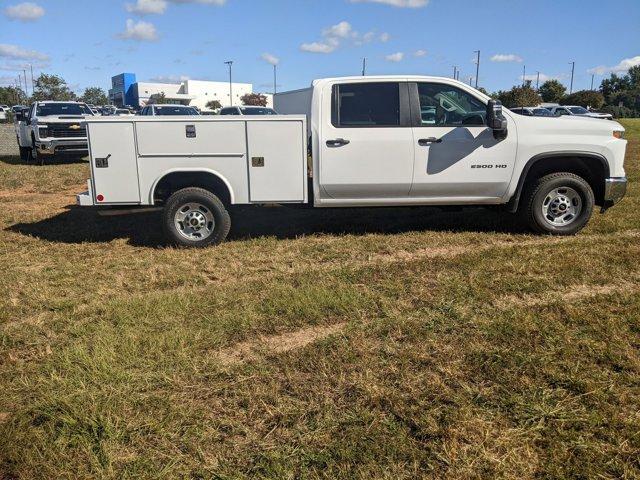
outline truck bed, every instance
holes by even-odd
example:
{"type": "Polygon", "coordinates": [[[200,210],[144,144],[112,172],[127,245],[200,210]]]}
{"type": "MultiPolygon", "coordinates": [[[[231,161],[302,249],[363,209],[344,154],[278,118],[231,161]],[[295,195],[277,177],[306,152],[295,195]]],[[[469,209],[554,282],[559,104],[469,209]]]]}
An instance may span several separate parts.
{"type": "Polygon", "coordinates": [[[216,175],[229,187],[231,204],[272,203],[305,203],[308,198],[306,175],[306,118],[300,114],[257,117],[146,117],[98,118],[86,120],[91,164],[91,175],[87,193],[79,195],[78,202],[83,205],[154,205],[154,189],[164,176],[176,172],[190,172],[216,175]]]}

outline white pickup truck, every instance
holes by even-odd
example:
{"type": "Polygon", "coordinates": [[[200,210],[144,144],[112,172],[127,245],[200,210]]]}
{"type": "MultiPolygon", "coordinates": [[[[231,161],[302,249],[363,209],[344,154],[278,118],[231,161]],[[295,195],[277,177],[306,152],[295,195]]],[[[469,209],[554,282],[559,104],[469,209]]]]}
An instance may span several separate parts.
{"type": "Polygon", "coordinates": [[[86,104],[80,102],[64,101],[44,101],[33,103],[28,110],[21,111],[16,114],[16,134],[21,160],[43,163],[47,157],[52,157],[58,154],[78,155],[85,156],[88,151],[86,128],[83,123],[84,118],[93,116],[92,112],[86,104]]]}
{"type": "Polygon", "coordinates": [[[204,246],[224,241],[232,224],[227,209],[229,205],[274,203],[307,204],[314,207],[361,207],[421,205],[502,205],[508,211],[520,214],[535,231],[556,234],[575,234],[586,225],[596,204],[604,211],[625,196],[627,182],[623,166],[626,147],[623,127],[618,123],[578,117],[529,117],[513,114],[487,96],[461,82],[446,78],[415,76],[375,76],[315,80],[310,88],[276,95],[274,108],[284,115],[266,116],[86,118],[92,169],[87,191],[76,196],[80,205],[136,208],[151,207],[163,208],[163,228],[172,243],[184,246],[204,246]]]}

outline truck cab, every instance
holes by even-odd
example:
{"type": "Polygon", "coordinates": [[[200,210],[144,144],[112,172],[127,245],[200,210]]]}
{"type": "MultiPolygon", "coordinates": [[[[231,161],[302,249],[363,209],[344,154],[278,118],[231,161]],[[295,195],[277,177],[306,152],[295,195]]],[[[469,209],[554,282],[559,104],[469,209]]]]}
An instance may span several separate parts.
{"type": "Polygon", "coordinates": [[[165,212],[165,230],[172,241],[181,245],[202,246],[222,240],[230,227],[227,205],[259,203],[307,203],[314,207],[359,207],[421,205],[499,205],[511,212],[520,214],[535,231],[562,235],[575,234],[586,225],[596,204],[605,210],[621,199],[626,190],[624,129],[620,124],[582,117],[530,117],[514,114],[494,100],[462,82],[447,78],[415,76],[338,77],[313,81],[311,88],[275,95],[275,109],[282,115],[258,116],[178,117],[170,119],[136,117],[131,127],[98,119],[87,120],[93,166],[88,192],[78,198],[79,203],[89,205],[130,204],[162,207],[165,212]],[[307,151],[311,158],[311,169],[306,169],[307,151]]]}
{"type": "Polygon", "coordinates": [[[86,128],[83,122],[87,117],[92,117],[93,113],[84,103],[67,101],[45,101],[33,103],[29,109],[20,111],[16,115],[16,133],[21,159],[37,163],[44,163],[47,157],[52,157],[58,154],[67,154],[85,156],[88,152],[88,144],[86,128]]]}

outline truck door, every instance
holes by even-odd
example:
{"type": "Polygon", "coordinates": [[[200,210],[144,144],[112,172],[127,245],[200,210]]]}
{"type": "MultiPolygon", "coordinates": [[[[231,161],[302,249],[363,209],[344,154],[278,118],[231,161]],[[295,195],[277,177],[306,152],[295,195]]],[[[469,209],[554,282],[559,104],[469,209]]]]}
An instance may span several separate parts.
{"type": "Polygon", "coordinates": [[[331,124],[323,123],[320,148],[320,185],[330,197],[338,199],[393,198],[407,197],[412,183],[414,156],[414,144],[409,112],[407,83],[401,82],[365,82],[359,81],[333,85],[331,95],[331,124]]]}
{"type": "Polygon", "coordinates": [[[428,82],[409,84],[416,147],[413,185],[411,191],[411,197],[424,197],[460,199],[485,199],[502,197],[507,190],[514,167],[517,145],[517,134],[513,122],[507,117],[509,124],[509,133],[506,139],[499,140],[494,138],[493,133],[485,124],[486,108],[484,101],[455,86],[444,83],[428,82]]]}

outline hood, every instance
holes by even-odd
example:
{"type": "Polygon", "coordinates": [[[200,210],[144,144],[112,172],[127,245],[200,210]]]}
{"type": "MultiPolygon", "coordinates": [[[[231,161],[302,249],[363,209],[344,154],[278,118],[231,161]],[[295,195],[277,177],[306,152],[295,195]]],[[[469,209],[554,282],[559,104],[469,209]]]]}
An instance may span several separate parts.
{"type": "Polygon", "coordinates": [[[76,122],[79,123],[83,121],[88,118],[94,118],[90,115],[53,115],[51,116],[41,116],[36,118],[38,123],[72,123],[76,122]]]}
{"type": "Polygon", "coordinates": [[[567,131],[573,131],[578,134],[583,133],[603,134],[618,130],[625,131],[624,127],[616,121],[603,121],[602,117],[583,116],[575,115],[570,116],[568,115],[557,117],[545,117],[523,116],[515,114],[510,114],[510,118],[520,127],[526,130],[544,132],[555,132],[567,133],[567,131]]]}

